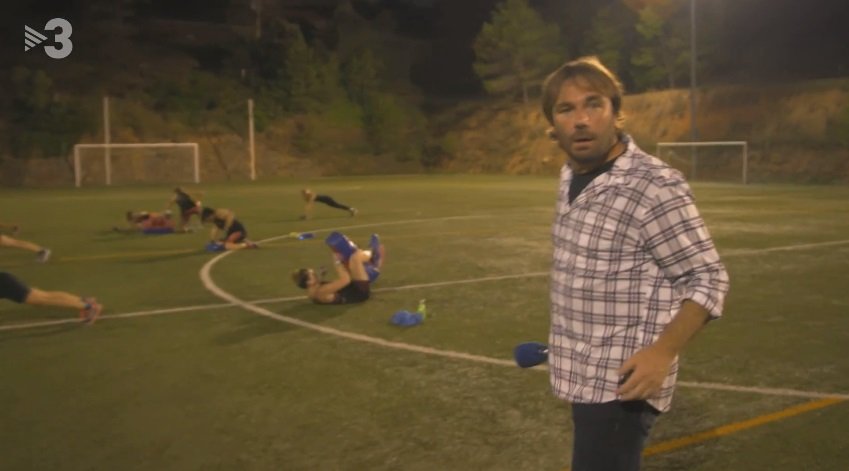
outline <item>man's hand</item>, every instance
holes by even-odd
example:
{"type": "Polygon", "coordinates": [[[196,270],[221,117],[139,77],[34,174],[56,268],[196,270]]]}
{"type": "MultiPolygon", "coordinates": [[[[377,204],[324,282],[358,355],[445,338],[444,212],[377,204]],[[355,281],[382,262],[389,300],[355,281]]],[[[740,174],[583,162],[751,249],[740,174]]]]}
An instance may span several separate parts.
{"type": "Polygon", "coordinates": [[[618,393],[621,401],[639,400],[648,399],[658,393],[666,377],[675,358],[675,354],[656,345],[651,345],[639,351],[627,360],[618,371],[619,375],[626,378],[625,382],[621,384],[618,393]]]}

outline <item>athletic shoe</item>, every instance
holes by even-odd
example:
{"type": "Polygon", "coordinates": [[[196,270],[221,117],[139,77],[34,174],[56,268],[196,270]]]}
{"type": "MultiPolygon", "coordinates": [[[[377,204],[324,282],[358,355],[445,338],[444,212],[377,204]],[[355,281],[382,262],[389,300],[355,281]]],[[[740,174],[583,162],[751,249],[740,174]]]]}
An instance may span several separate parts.
{"type": "Polygon", "coordinates": [[[357,215],[358,214],[358,210],[356,208],[352,207],[349,210],[351,214],[352,217],[357,215]]]}
{"type": "Polygon", "coordinates": [[[85,323],[89,324],[93,324],[99,317],[102,311],[103,306],[97,302],[95,298],[84,298],[83,301],[88,306],[80,311],[80,319],[85,323]]]}
{"type": "Polygon", "coordinates": [[[250,241],[248,241],[244,244],[246,244],[246,248],[253,249],[258,249],[259,247],[259,246],[256,242],[250,241]]]}
{"type": "Polygon", "coordinates": [[[44,249],[39,250],[37,254],[37,261],[41,263],[46,263],[49,259],[51,255],[51,250],[46,248],[42,248],[44,249]]]}

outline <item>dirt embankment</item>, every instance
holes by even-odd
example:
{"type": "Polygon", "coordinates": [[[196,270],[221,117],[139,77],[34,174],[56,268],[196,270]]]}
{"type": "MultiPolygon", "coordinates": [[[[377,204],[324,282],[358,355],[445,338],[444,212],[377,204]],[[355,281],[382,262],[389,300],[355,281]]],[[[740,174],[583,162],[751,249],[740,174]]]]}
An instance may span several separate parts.
{"type": "MultiPolygon", "coordinates": [[[[835,136],[838,121],[849,120],[849,78],[801,83],[701,88],[697,96],[698,141],[746,141],[748,145],[748,182],[849,183],[849,149],[835,136]]],[[[540,174],[556,175],[563,163],[563,154],[544,134],[548,126],[536,100],[527,106],[479,101],[466,102],[431,119],[434,127],[448,131],[437,137],[443,150],[438,166],[428,171],[474,173],[540,174]]],[[[328,175],[416,173],[424,170],[418,159],[371,154],[359,126],[294,118],[272,124],[256,135],[256,173],[260,178],[276,176],[310,177],[328,175]]],[[[246,135],[232,130],[206,130],[153,119],[149,110],[138,111],[125,104],[122,111],[128,124],[114,127],[112,142],[194,141],[199,143],[201,181],[248,179],[251,173],[246,135]]],[[[642,148],[654,154],[657,142],[690,141],[689,90],[681,89],[625,96],[625,128],[642,148]]],[[[160,164],[149,154],[134,156],[131,151],[113,150],[113,181],[120,183],[182,180],[191,178],[190,155],[173,151],[162,152],[160,164]]],[[[43,159],[0,159],[0,185],[66,185],[74,183],[72,155],[43,159]]],[[[742,155],[740,148],[727,148],[724,153],[710,149],[698,150],[698,179],[741,181],[742,155]]],[[[102,150],[89,150],[84,171],[84,184],[102,184],[104,177],[102,150]]],[[[660,155],[692,178],[692,154],[685,150],[678,154],[660,155]]],[[[82,142],[98,142],[99,136],[87,136],[82,142]]]]}
{"type": "MultiPolygon", "coordinates": [[[[849,78],[790,84],[774,84],[755,87],[726,86],[701,89],[697,95],[698,141],[747,141],[749,150],[748,176],[750,182],[818,182],[849,183],[849,148],[840,145],[835,136],[835,124],[849,107],[849,78]]],[[[548,125],[539,109],[538,102],[524,106],[481,107],[460,122],[447,139],[454,157],[446,166],[449,171],[478,173],[501,172],[521,174],[556,173],[563,162],[563,155],[545,135],[548,125]]],[[[656,142],[690,141],[689,90],[681,89],[625,96],[623,109],[626,115],[625,127],[643,149],[654,153],[656,142]]],[[[722,165],[733,165],[734,157],[727,157],[722,165]]],[[[704,160],[710,158],[710,150],[704,150],[704,160]]]]}

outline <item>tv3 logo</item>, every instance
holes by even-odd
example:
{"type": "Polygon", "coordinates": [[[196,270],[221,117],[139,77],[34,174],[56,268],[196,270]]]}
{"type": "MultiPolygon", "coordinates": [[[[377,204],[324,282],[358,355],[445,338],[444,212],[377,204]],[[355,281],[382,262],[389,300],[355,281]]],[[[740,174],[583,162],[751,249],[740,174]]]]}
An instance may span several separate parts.
{"type": "MultiPolygon", "coordinates": [[[[70,22],[62,18],[53,18],[46,23],[43,29],[47,32],[53,32],[53,41],[60,46],[50,45],[44,47],[45,53],[50,57],[54,59],[62,59],[71,54],[74,45],[70,39],[73,29],[70,22]]],[[[36,46],[49,39],[49,38],[37,30],[25,24],[25,45],[24,52],[28,51],[36,46]]]]}

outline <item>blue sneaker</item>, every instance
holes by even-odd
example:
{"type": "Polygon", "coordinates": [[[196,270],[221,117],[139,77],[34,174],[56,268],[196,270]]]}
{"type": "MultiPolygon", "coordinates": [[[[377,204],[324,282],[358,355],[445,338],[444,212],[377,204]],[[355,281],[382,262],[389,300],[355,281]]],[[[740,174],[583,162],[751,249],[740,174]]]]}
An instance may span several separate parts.
{"type": "Polygon", "coordinates": [[[369,245],[370,249],[372,253],[371,262],[377,269],[381,268],[383,263],[385,252],[385,248],[380,242],[378,234],[372,234],[370,238],[369,245]]]}

